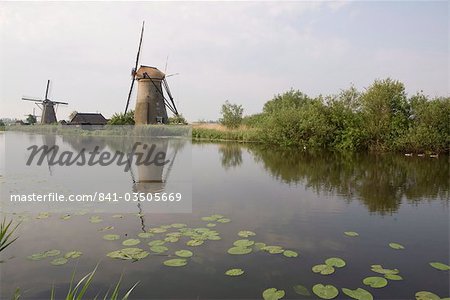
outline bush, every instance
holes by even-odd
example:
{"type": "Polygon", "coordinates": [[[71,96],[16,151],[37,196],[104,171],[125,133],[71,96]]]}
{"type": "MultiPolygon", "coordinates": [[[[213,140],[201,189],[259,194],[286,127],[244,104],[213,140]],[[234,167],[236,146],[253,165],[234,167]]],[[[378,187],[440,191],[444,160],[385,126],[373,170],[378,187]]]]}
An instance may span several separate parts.
{"type": "Polygon", "coordinates": [[[132,110],[125,114],[123,113],[118,113],[114,114],[108,122],[108,125],[133,125],[135,124],[134,117],[134,111],[132,110]]]}
{"type": "Polygon", "coordinates": [[[243,109],[241,105],[233,104],[232,104],[228,101],[226,101],[222,106],[221,110],[222,118],[220,119],[220,123],[228,128],[237,128],[241,125],[242,121],[243,109]]]}

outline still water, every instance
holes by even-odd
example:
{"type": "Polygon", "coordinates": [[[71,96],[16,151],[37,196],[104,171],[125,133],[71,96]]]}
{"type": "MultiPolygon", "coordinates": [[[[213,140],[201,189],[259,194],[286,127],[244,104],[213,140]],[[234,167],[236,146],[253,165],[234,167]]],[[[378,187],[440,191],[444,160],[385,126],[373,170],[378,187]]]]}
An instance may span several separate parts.
{"type": "MultiPolygon", "coordinates": [[[[10,299],[16,288],[20,288],[22,299],[49,299],[51,287],[55,285],[56,298],[64,298],[69,286],[72,272],[76,269],[77,279],[88,273],[99,263],[99,267],[88,293],[91,298],[112,288],[123,273],[122,287],[124,291],[139,281],[132,293],[130,299],[259,299],[265,289],[273,287],[284,290],[286,299],[315,299],[316,295],[304,296],[295,293],[292,287],[301,284],[310,291],[314,284],[332,284],[339,289],[339,298],[347,298],[340,288],[363,288],[371,292],[375,299],[413,299],[416,291],[430,291],[443,298],[449,296],[449,272],[437,270],[429,266],[429,262],[449,263],[449,164],[447,155],[436,158],[395,155],[382,155],[314,153],[249,145],[198,143],[189,143],[188,147],[182,147],[177,159],[191,159],[189,181],[192,186],[192,212],[168,213],[150,213],[138,205],[134,211],[123,212],[123,218],[112,218],[119,212],[103,213],[71,214],[70,219],[62,220],[63,212],[47,210],[50,214],[49,218],[37,219],[40,210],[19,214],[4,213],[9,218],[24,219],[17,232],[19,239],[1,254],[1,299],[10,299]],[[221,241],[207,241],[202,245],[194,247],[185,245],[189,238],[183,236],[178,242],[165,244],[170,249],[162,254],[153,254],[139,261],[120,260],[107,257],[106,253],[126,247],[121,244],[124,239],[137,238],[138,234],[158,226],[182,222],[193,228],[204,227],[207,223],[200,218],[218,213],[232,220],[228,223],[219,223],[209,229],[219,231],[221,241]],[[249,239],[269,245],[277,245],[298,252],[296,259],[260,251],[244,255],[231,255],[226,252],[240,237],[236,234],[243,229],[257,233],[249,239]],[[389,281],[386,287],[377,289],[365,286],[361,281],[366,277],[380,275],[370,270],[375,263],[389,269],[399,269],[402,281],[389,281]],[[81,257],[60,266],[50,265],[51,258],[35,261],[27,259],[30,254],[57,248],[64,253],[75,249],[84,253],[81,257]],[[348,265],[327,276],[313,273],[311,268],[331,257],[343,258],[348,265]],[[175,250],[188,249],[195,254],[184,267],[168,267],[162,264],[175,250]],[[245,271],[244,275],[233,277],[225,276],[224,271],[238,267],[245,271]],[[119,234],[121,239],[109,242],[101,237],[106,234],[119,234]],[[404,245],[405,250],[394,250],[388,246],[392,241],[404,245]],[[91,223],[89,218],[95,215],[103,220],[99,223],[91,223]],[[345,230],[359,233],[358,237],[344,236],[345,230]],[[106,226],[114,226],[113,230],[99,231],[106,226]]],[[[2,185],[29,188],[22,176],[7,176],[2,179],[2,185]]],[[[135,189],[128,175],[109,183],[115,186],[121,186],[131,192],[135,189]]],[[[149,239],[139,238],[142,242],[137,246],[149,252],[148,241],[164,238],[166,233],[178,230],[170,227],[167,232],[157,234],[149,239]]],[[[174,166],[166,184],[181,174],[186,176],[186,169],[174,166]]],[[[18,134],[18,140],[43,139],[37,135],[18,134]]],[[[70,185],[82,180],[70,177],[64,181],[70,185]]],[[[56,176],[45,169],[47,179],[56,176]]],[[[76,144],[83,143],[83,138],[77,137],[76,144]]],[[[65,144],[75,144],[66,137],[65,144]]]]}

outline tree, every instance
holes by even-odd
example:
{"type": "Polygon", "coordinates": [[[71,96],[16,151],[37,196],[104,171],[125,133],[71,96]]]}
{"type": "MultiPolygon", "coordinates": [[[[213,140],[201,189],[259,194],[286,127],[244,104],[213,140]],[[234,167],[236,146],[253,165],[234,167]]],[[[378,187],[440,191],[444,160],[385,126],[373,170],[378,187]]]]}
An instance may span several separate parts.
{"type": "Polygon", "coordinates": [[[188,124],[186,120],[183,116],[184,115],[180,114],[172,117],[169,117],[168,122],[169,120],[169,124],[179,124],[186,125],[188,124]]]}
{"type": "Polygon", "coordinates": [[[279,112],[280,110],[289,109],[296,109],[302,106],[311,101],[309,97],[298,90],[292,89],[284,93],[276,95],[273,99],[268,101],[264,104],[263,111],[265,113],[270,114],[279,112]]]}
{"type": "Polygon", "coordinates": [[[242,105],[232,104],[227,100],[222,106],[221,110],[222,118],[218,121],[222,124],[228,128],[237,128],[241,125],[242,121],[243,111],[242,105]]]}
{"type": "Polygon", "coordinates": [[[37,121],[35,116],[30,114],[29,114],[26,120],[28,124],[32,125],[36,123],[37,121]]]}
{"type": "Polygon", "coordinates": [[[4,124],[3,120],[0,119],[0,127],[4,127],[5,126],[5,122],[4,124]]]}
{"type": "Polygon", "coordinates": [[[125,114],[123,113],[118,113],[114,114],[108,122],[108,125],[133,125],[135,124],[134,117],[134,111],[132,110],[125,114]]]}

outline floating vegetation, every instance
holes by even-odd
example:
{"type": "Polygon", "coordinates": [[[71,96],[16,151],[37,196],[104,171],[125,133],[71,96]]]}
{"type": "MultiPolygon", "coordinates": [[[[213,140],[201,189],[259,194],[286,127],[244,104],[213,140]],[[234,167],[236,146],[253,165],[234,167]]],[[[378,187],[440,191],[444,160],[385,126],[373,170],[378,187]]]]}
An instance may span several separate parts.
{"type": "Polygon", "coordinates": [[[139,244],[141,241],[138,239],[126,239],[128,240],[124,240],[122,243],[122,245],[127,246],[133,246],[139,244]]]}
{"type": "Polygon", "coordinates": [[[99,223],[103,221],[103,219],[101,217],[97,216],[93,216],[91,217],[90,218],[90,222],[93,223],[99,223]]]}
{"type": "Polygon", "coordinates": [[[154,240],[150,242],[147,244],[150,246],[161,246],[165,244],[166,242],[162,240],[154,240]]]}
{"type": "Polygon", "coordinates": [[[393,249],[398,250],[402,250],[406,248],[402,245],[401,244],[392,242],[393,243],[389,243],[389,247],[391,247],[393,249]]]}
{"type": "Polygon", "coordinates": [[[61,251],[59,250],[53,249],[55,250],[49,250],[44,252],[45,256],[47,257],[51,257],[60,255],[61,251]]]}
{"type": "Polygon", "coordinates": [[[172,226],[170,227],[175,228],[180,228],[187,227],[187,225],[182,223],[175,223],[170,225],[172,226]]]}
{"type": "Polygon", "coordinates": [[[312,288],[313,293],[317,295],[319,298],[326,299],[332,299],[338,296],[339,292],[337,288],[332,285],[315,284],[312,288]]]}
{"type": "Polygon", "coordinates": [[[331,266],[324,264],[320,264],[312,267],[312,272],[316,273],[320,273],[322,275],[329,275],[334,273],[335,271],[335,269],[331,266]]]}
{"type": "Polygon", "coordinates": [[[255,246],[253,246],[255,251],[259,251],[263,249],[265,246],[266,248],[266,244],[261,242],[258,242],[253,245],[255,246]]]}
{"type": "Polygon", "coordinates": [[[246,231],[240,231],[238,232],[238,236],[242,237],[247,238],[251,236],[255,236],[257,234],[255,233],[254,232],[245,230],[246,231]]]}
{"type": "Polygon", "coordinates": [[[264,292],[262,294],[264,300],[277,300],[282,299],[285,295],[285,291],[283,290],[278,290],[275,288],[271,288],[264,290],[264,292]]]}
{"type": "Polygon", "coordinates": [[[232,255],[243,255],[248,254],[252,252],[252,248],[244,247],[233,247],[229,249],[228,250],[227,252],[232,255]]]}
{"type": "Polygon", "coordinates": [[[271,254],[279,254],[284,252],[284,249],[282,247],[278,246],[266,246],[262,248],[261,249],[270,253],[271,254]]]}
{"type": "Polygon", "coordinates": [[[284,256],[286,257],[293,258],[298,257],[298,253],[294,251],[290,250],[285,250],[283,253],[284,256]]]}
{"type": "Polygon", "coordinates": [[[215,218],[211,216],[206,216],[208,217],[202,217],[201,220],[203,221],[212,222],[216,221],[216,218],[215,218]]]}
{"type": "Polygon", "coordinates": [[[41,214],[40,212],[36,218],[37,219],[46,219],[50,217],[50,213],[46,212],[41,212],[41,214]]]}
{"type": "Polygon", "coordinates": [[[186,265],[187,264],[187,260],[185,259],[170,259],[163,262],[163,264],[167,266],[174,267],[181,267],[186,265]]]}
{"type": "Polygon", "coordinates": [[[205,225],[210,228],[212,227],[215,227],[217,225],[214,223],[209,223],[205,225]]]}
{"type": "Polygon", "coordinates": [[[193,256],[193,252],[192,252],[188,250],[178,250],[180,251],[176,251],[175,254],[176,255],[183,258],[188,258],[193,256]]]}
{"type": "Polygon", "coordinates": [[[191,247],[198,246],[199,246],[203,244],[205,242],[202,240],[191,240],[187,242],[186,245],[189,246],[193,246],[191,247]]]}
{"type": "Polygon", "coordinates": [[[120,238],[120,236],[116,234],[107,234],[103,236],[103,239],[111,241],[115,240],[119,240],[120,238]]]}
{"type": "Polygon", "coordinates": [[[239,247],[248,247],[253,245],[254,243],[254,241],[246,240],[248,239],[243,239],[241,240],[236,240],[233,244],[234,246],[239,247]]]}
{"type": "Polygon", "coordinates": [[[166,251],[168,251],[168,247],[160,245],[157,245],[150,247],[150,250],[153,252],[158,253],[162,253],[166,251]]]}
{"type": "Polygon", "coordinates": [[[333,258],[327,258],[329,259],[325,260],[325,264],[332,267],[342,268],[342,267],[346,266],[346,262],[343,259],[335,257],[331,257],[333,258]]]}
{"type": "Polygon", "coordinates": [[[164,241],[167,242],[174,243],[179,241],[179,238],[175,236],[169,236],[165,238],[164,241]]]}
{"type": "Polygon", "coordinates": [[[360,235],[356,232],[352,231],[348,231],[344,232],[345,235],[351,237],[357,237],[360,235]]]}
{"type": "Polygon", "coordinates": [[[425,291],[420,291],[415,294],[415,296],[416,300],[440,300],[441,298],[437,295],[431,292],[425,291]]]}
{"type": "Polygon", "coordinates": [[[60,257],[55,259],[50,262],[51,264],[57,266],[65,264],[68,262],[68,259],[64,258],[65,257],[60,257]]]}
{"type": "Polygon", "coordinates": [[[364,289],[360,288],[353,290],[346,288],[342,288],[343,293],[350,297],[354,299],[361,300],[373,300],[373,297],[371,293],[364,289]]]}
{"type": "Polygon", "coordinates": [[[386,269],[384,268],[380,265],[372,265],[371,268],[372,271],[380,274],[387,275],[385,274],[390,274],[394,275],[399,273],[401,272],[397,269],[386,269]]]}
{"type": "Polygon", "coordinates": [[[120,219],[124,218],[124,216],[120,214],[116,214],[111,217],[113,218],[120,219]]]}
{"type": "Polygon", "coordinates": [[[154,236],[154,234],[149,232],[142,232],[138,234],[138,237],[143,238],[149,238],[154,236]]]}
{"type": "Polygon", "coordinates": [[[218,219],[217,222],[222,223],[227,223],[231,222],[231,220],[227,218],[220,218],[222,219],[218,219]]]}
{"type": "Polygon", "coordinates": [[[108,257],[116,259],[129,260],[139,260],[144,258],[148,256],[149,252],[142,250],[144,249],[138,248],[124,248],[124,249],[113,251],[107,254],[108,257]]]}
{"type": "Polygon", "coordinates": [[[69,259],[74,259],[79,257],[83,254],[82,253],[81,251],[71,251],[66,253],[65,252],[64,258],[69,259]]]}
{"type": "Polygon", "coordinates": [[[385,278],[376,276],[372,276],[374,277],[368,277],[363,280],[363,282],[364,284],[373,288],[381,288],[385,287],[388,283],[388,282],[385,278]]]}
{"type": "Polygon", "coordinates": [[[440,262],[433,262],[429,263],[431,267],[435,268],[435,269],[443,271],[447,271],[450,270],[450,266],[440,262]]]}
{"type": "Polygon", "coordinates": [[[243,274],[244,274],[244,270],[237,268],[233,269],[230,269],[225,272],[225,275],[232,276],[239,276],[243,274]]]}
{"type": "Polygon", "coordinates": [[[165,228],[160,227],[158,228],[152,228],[148,230],[148,232],[157,234],[159,233],[163,233],[167,231],[167,229],[165,228]]]}
{"type": "Polygon", "coordinates": [[[67,220],[71,218],[72,216],[69,214],[68,214],[61,216],[60,219],[65,220],[67,220]]]}
{"type": "Polygon", "coordinates": [[[293,286],[293,288],[294,292],[300,295],[306,296],[310,296],[311,295],[308,289],[304,286],[299,284],[300,285],[297,285],[293,286]]]}
{"type": "Polygon", "coordinates": [[[48,256],[45,255],[45,252],[39,252],[41,253],[36,253],[29,256],[27,258],[31,260],[36,260],[36,261],[44,259],[48,256]]]}
{"type": "Polygon", "coordinates": [[[97,231],[105,231],[112,230],[115,228],[112,226],[107,226],[102,228],[101,228],[97,231]]]}
{"type": "Polygon", "coordinates": [[[387,279],[396,281],[403,280],[403,279],[400,275],[392,274],[386,274],[383,276],[387,279]]]}

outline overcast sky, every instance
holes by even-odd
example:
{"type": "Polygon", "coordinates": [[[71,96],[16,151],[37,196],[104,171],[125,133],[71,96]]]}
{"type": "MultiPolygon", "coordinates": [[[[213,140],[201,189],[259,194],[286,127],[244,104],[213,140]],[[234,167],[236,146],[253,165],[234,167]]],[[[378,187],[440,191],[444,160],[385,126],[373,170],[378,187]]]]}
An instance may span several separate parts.
{"type": "MultiPolygon", "coordinates": [[[[124,109],[131,78],[130,73],[136,54],[141,23],[145,19],[146,25],[140,63],[157,67],[163,70],[169,55],[167,73],[181,73],[168,79],[179,110],[190,121],[218,118],[221,104],[226,100],[243,105],[245,114],[260,112],[264,103],[276,94],[294,87],[312,96],[334,93],[353,84],[360,89],[366,87],[377,78],[391,77],[403,81],[410,95],[421,89],[430,96],[449,96],[449,2],[411,2],[407,1],[347,2],[182,2],[80,2],[70,3],[36,2],[30,3],[0,2],[0,117],[24,118],[23,114],[32,113],[33,102],[19,101],[22,96],[44,97],[47,78],[52,80],[50,99],[69,102],[68,107],[59,107],[58,119],[67,119],[70,112],[101,112],[107,117],[124,109]]],[[[135,93],[132,98],[131,107],[135,106],[135,93]]]]}

